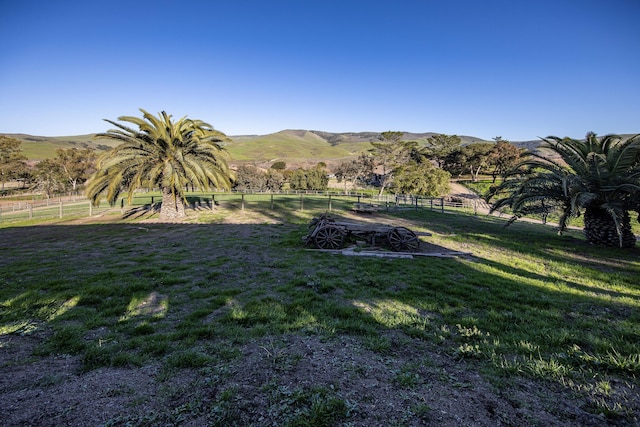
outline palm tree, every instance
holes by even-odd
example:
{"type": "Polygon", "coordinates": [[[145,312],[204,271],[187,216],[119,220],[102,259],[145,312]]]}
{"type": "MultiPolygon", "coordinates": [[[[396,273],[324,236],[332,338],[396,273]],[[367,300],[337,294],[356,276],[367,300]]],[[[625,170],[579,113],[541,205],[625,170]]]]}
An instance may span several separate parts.
{"type": "Polygon", "coordinates": [[[634,211],[640,214],[640,134],[625,140],[617,135],[607,135],[601,138],[590,131],[584,140],[553,137],[541,138],[544,143],[541,147],[560,157],[562,161],[540,154],[528,153],[527,158],[515,167],[503,183],[493,189],[487,198],[500,197],[492,206],[492,212],[508,206],[514,214],[509,223],[528,214],[546,214],[560,210],[559,233],[565,229],[571,217],[579,216],[584,209],[584,230],[586,238],[590,243],[603,246],[634,247],[636,239],[631,230],[631,219],[629,212],[634,211]]]}
{"type": "Polygon", "coordinates": [[[99,159],[97,171],[88,183],[87,194],[94,204],[98,204],[101,196],[105,195],[109,203],[113,206],[122,192],[128,192],[128,199],[130,204],[135,190],[139,188],[160,188],[162,193],[160,219],[172,219],[184,216],[185,189],[190,186],[209,191],[212,187],[230,189],[230,172],[226,161],[228,157],[227,152],[218,143],[228,139],[225,135],[201,120],[192,120],[184,117],[174,123],[169,115],[163,111],[156,117],[141,109],[144,118],[125,116],[117,119],[138,126],[138,130],[110,120],[104,120],[118,128],[97,134],[95,138],[107,138],[122,142],[99,159]]]}

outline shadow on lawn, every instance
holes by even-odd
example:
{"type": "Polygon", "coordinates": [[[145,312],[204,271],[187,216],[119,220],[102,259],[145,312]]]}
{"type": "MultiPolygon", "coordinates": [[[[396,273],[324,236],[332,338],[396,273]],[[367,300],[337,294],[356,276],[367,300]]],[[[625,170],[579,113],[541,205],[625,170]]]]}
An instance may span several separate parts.
{"type": "MultiPolygon", "coordinates": [[[[566,310],[576,306],[621,307],[624,314],[640,305],[638,293],[606,289],[607,282],[597,287],[586,286],[569,277],[550,279],[544,273],[482,257],[473,260],[428,258],[408,260],[362,259],[303,251],[302,237],[307,233],[305,224],[283,224],[291,215],[272,214],[268,220],[280,221],[279,225],[257,224],[163,224],[142,222],[86,225],[46,225],[0,229],[0,305],[0,328],[22,321],[32,325],[73,318],[73,311],[95,311],[105,324],[140,309],[139,304],[151,295],[163,304],[163,316],[185,315],[185,311],[219,309],[231,294],[240,303],[267,295],[280,294],[279,287],[286,285],[298,290],[339,289],[351,300],[394,299],[422,311],[433,305],[444,311],[450,306],[455,316],[485,316],[488,310],[509,311],[524,304],[530,308],[566,310]]],[[[566,246],[574,244],[587,259],[585,269],[619,264],[625,267],[617,273],[632,290],[640,267],[637,260],[638,249],[603,251],[589,246],[572,236],[558,237],[552,232],[542,232],[534,225],[517,225],[504,229],[499,221],[474,216],[455,218],[444,215],[427,221],[411,219],[417,224],[439,234],[455,233],[456,241],[491,246],[500,252],[513,251],[513,257],[523,254],[552,263],[576,263],[566,246]]],[[[278,297],[284,306],[295,304],[300,295],[295,292],[278,297]]],[[[321,310],[312,315],[330,322],[332,314],[321,310]]],[[[323,303],[323,297],[332,297],[332,291],[324,294],[306,309],[323,303]]],[[[563,327],[561,318],[549,328],[563,327]]],[[[348,310],[346,315],[351,316],[363,310],[348,310]]],[[[443,251],[448,249],[434,244],[434,250],[443,251]]]]}
{"type": "MultiPolygon", "coordinates": [[[[631,315],[640,303],[637,293],[586,287],[570,276],[555,280],[565,289],[553,285],[544,273],[494,260],[488,255],[476,255],[475,259],[380,259],[348,257],[301,250],[310,212],[263,212],[259,218],[275,224],[167,224],[141,221],[82,225],[45,225],[0,229],[0,344],[13,334],[42,332],[41,352],[80,354],[88,367],[143,364],[201,344],[221,341],[236,346],[266,335],[297,333],[325,336],[349,335],[382,352],[411,353],[412,338],[435,343],[440,352],[466,357],[460,350],[486,345],[500,357],[512,358],[518,341],[540,349],[537,356],[548,358],[548,352],[567,354],[575,344],[595,354],[609,340],[626,345],[612,348],[626,358],[638,347],[637,318],[631,315]],[[600,325],[602,331],[583,331],[568,312],[600,325]],[[399,331],[411,338],[394,342],[399,331]],[[526,322],[535,318],[537,332],[526,322]]],[[[552,230],[542,232],[534,225],[515,225],[506,229],[494,218],[436,214],[415,218],[403,218],[444,237],[440,240],[490,247],[495,251],[557,263],[577,262],[567,247],[579,248],[587,268],[621,266],[620,275],[630,277],[639,272],[638,250],[606,250],[590,247],[571,235],[559,238],[552,230]]],[[[636,382],[634,370],[625,380],[636,382]]],[[[487,362],[489,356],[470,354],[487,362]]],[[[580,360],[569,361],[579,368],[580,360]]],[[[246,219],[256,220],[249,211],[246,219]]]]}

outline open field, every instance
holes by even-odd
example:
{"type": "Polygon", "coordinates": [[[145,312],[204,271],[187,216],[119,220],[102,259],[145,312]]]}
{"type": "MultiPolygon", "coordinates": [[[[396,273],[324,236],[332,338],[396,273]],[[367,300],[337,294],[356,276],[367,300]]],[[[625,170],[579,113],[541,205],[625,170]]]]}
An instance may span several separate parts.
{"type": "Polygon", "coordinates": [[[367,141],[361,142],[348,142],[337,145],[332,145],[314,133],[302,131],[283,131],[278,133],[247,139],[242,139],[225,144],[225,148],[229,151],[233,161],[263,161],[272,162],[277,160],[284,161],[289,164],[303,164],[307,162],[314,165],[321,161],[336,160],[354,157],[370,148],[371,144],[367,141]]]}
{"type": "Polygon", "coordinates": [[[95,149],[99,152],[103,152],[117,145],[116,141],[101,139],[97,140],[93,139],[93,135],[81,135],[56,137],[36,136],[21,134],[2,134],[9,137],[16,138],[22,142],[21,146],[22,154],[31,162],[41,161],[47,158],[54,158],[57,149],[61,149],[78,148],[78,149],[89,148],[95,149]]]}
{"type": "MultiPolygon", "coordinates": [[[[380,133],[372,132],[348,133],[333,133],[317,131],[295,130],[284,130],[270,134],[260,135],[229,136],[232,140],[223,144],[231,156],[231,163],[251,162],[266,166],[277,160],[284,161],[290,166],[312,166],[321,161],[328,162],[338,162],[347,158],[353,158],[371,148],[370,141],[376,141],[380,133]]],[[[23,153],[31,162],[55,157],[55,150],[59,148],[93,148],[101,151],[117,145],[117,141],[100,139],[95,141],[92,135],[83,135],[52,137],[21,134],[2,134],[21,140],[23,153]]],[[[418,134],[406,133],[405,139],[417,140],[423,145],[430,133],[418,134]]],[[[483,141],[474,137],[461,136],[463,143],[483,141]]],[[[103,131],[110,129],[108,124],[103,131]]]]}
{"type": "MultiPolygon", "coordinates": [[[[523,223],[504,228],[504,219],[479,215],[407,210],[390,215],[364,216],[360,220],[392,223],[433,234],[422,239],[437,251],[472,252],[466,257],[397,259],[351,257],[305,250],[301,243],[311,217],[324,211],[324,199],[302,211],[293,209],[270,210],[267,203],[242,211],[236,205],[195,213],[182,223],[163,224],[146,215],[123,221],[118,215],[0,227],[0,417],[5,425],[317,425],[559,426],[574,425],[637,425],[640,411],[640,250],[599,249],[586,244],[578,230],[557,237],[552,227],[523,223]]],[[[334,213],[354,219],[345,209],[334,213]]]]}
{"type": "MultiPolygon", "coordinates": [[[[361,152],[368,150],[371,146],[368,141],[345,141],[337,145],[332,145],[314,133],[302,131],[283,131],[263,136],[240,137],[224,144],[231,157],[231,162],[255,162],[267,165],[276,160],[281,160],[290,165],[314,165],[321,161],[339,160],[356,156],[361,152]]],[[[32,162],[54,157],[56,149],[63,148],[92,148],[102,152],[118,144],[114,141],[104,139],[94,140],[92,135],[83,135],[63,137],[56,137],[36,136],[17,134],[5,134],[22,141],[23,154],[32,162]]]]}

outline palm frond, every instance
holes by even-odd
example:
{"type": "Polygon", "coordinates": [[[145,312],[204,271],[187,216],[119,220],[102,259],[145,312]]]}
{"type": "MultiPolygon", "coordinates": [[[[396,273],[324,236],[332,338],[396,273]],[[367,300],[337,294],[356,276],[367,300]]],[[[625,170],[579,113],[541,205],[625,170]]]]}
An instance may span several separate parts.
{"type": "Polygon", "coordinates": [[[128,192],[130,199],[136,189],[142,187],[162,187],[163,193],[171,193],[175,199],[187,199],[183,189],[190,185],[208,190],[213,186],[220,188],[231,188],[231,173],[227,165],[228,153],[219,143],[229,139],[224,133],[214,130],[211,125],[201,120],[191,120],[185,116],[173,122],[172,116],[163,111],[156,116],[140,108],[143,117],[122,116],[117,119],[132,125],[128,125],[108,120],[115,128],[98,136],[122,142],[98,161],[99,169],[88,185],[87,193],[92,200],[97,200],[103,193],[112,204],[122,192],[128,192]]]}

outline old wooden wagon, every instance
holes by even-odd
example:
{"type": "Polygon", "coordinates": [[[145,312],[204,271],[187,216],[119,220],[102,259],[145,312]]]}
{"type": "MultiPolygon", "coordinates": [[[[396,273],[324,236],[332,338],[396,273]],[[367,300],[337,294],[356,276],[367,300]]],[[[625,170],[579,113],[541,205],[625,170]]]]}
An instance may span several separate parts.
{"type": "Polygon", "coordinates": [[[381,246],[388,247],[395,251],[414,252],[419,249],[420,242],[416,234],[408,228],[377,224],[365,224],[337,221],[326,214],[318,218],[314,218],[309,226],[310,232],[306,237],[306,243],[320,249],[339,249],[344,247],[346,243],[352,242],[363,241],[372,246],[381,246]]]}

